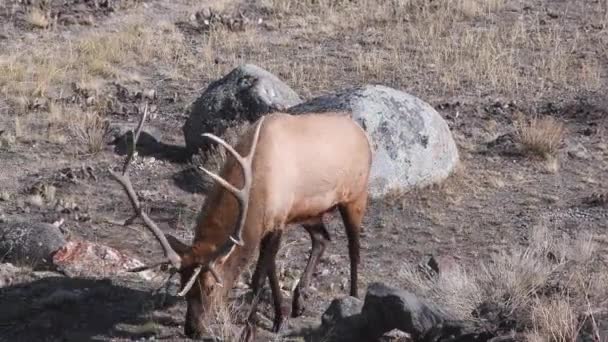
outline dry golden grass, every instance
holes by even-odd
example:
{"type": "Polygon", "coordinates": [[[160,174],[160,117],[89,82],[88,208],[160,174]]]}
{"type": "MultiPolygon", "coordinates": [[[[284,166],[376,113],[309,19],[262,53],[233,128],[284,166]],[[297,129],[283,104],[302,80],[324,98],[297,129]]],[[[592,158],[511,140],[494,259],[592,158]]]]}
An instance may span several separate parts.
{"type": "Polygon", "coordinates": [[[37,43],[35,48],[28,49],[16,48],[5,50],[0,55],[0,94],[10,98],[17,99],[21,97],[44,96],[52,95],[69,88],[70,83],[86,83],[93,82],[100,77],[106,81],[120,80],[128,76],[128,69],[142,68],[153,62],[165,73],[175,73],[175,68],[184,67],[189,61],[182,58],[186,52],[182,36],[173,25],[161,22],[152,27],[137,23],[127,24],[111,32],[97,31],[74,42],[68,41],[57,41],[58,37],[41,38],[37,43]]]}
{"type": "Polygon", "coordinates": [[[563,123],[551,117],[536,118],[536,117],[526,122],[521,118],[515,122],[516,130],[520,142],[525,151],[541,156],[548,159],[555,156],[559,148],[565,132],[565,127],[563,123]]]}
{"type": "Polygon", "coordinates": [[[39,28],[47,28],[50,24],[48,16],[41,10],[37,7],[32,7],[28,12],[26,18],[26,22],[27,22],[33,26],[39,28]]]}
{"type": "Polygon", "coordinates": [[[70,129],[78,144],[80,152],[94,154],[103,150],[105,137],[108,131],[108,122],[94,112],[84,112],[77,116],[77,120],[72,122],[70,129]]]}
{"type": "MultiPolygon", "coordinates": [[[[477,319],[470,314],[482,303],[489,302],[496,303],[515,319],[534,328],[529,335],[529,341],[573,341],[581,326],[578,317],[588,311],[587,294],[597,290],[598,285],[607,279],[608,273],[590,266],[596,257],[596,246],[591,236],[583,234],[574,239],[556,234],[548,229],[546,225],[542,224],[533,227],[529,237],[530,244],[526,247],[516,246],[493,257],[489,262],[472,266],[468,268],[456,266],[434,277],[430,278],[409,265],[405,266],[400,275],[407,288],[437,303],[459,318],[471,320],[477,319]],[[570,290],[552,294],[548,296],[542,295],[542,290],[553,285],[556,279],[570,290]]],[[[608,298],[605,291],[600,290],[594,298],[600,307],[608,298]]]]}
{"type": "MultiPolygon", "coordinates": [[[[511,96],[522,93],[543,95],[550,89],[598,89],[602,83],[598,57],[578,61],[572,53],[587,37],[580,35],[573,38],[564,32],[561,24],[542,25],[537,21],[513,17],[503,20],[500,11],[506,3],[502,0],[465,0],[432,2],[421,0],[393,1],[364,0],[355,2],[334,0],[318,1],[266,0],[261,4],[278,18],[277,22],[297,27],[291,39],[300,42],[317,42],[332,48],[332,43],[340,46],[337,50],[343,51],[340,60],[331,60],[324,54],[314,53],[313,45],[297,52],[292,62],[324,68],[321,74],[330,79],[312,87],[309,91],[325,90],[328,85],[335,87],[335,75],[344,75],[344,71],[355,73],[357,82],[378,82],[386,84],[408,85],[414,79],[424,77],[426,84],[447,94],[467,92],[495,92],[511,96]]],[[[265,67],[282,69],[267,61],[262,63],[265,67]]],[[[300,85],[297,79],[287,77],[288,83],[300,85]]]]}
{"type": "Polygon", "coordinates": [[[191,67],[192,56],[186,50],[182,36],[173,25],[165,22],[159,22],[152,27],[139,23],[128,23],[111,31],[95,31],[74,41],[63,40],[57,37],[41,37],[33,48],[10,48],[0,52],[0,96],[7,98],[11,108],[10,114],[14,116],[13,134],[17,138],[38,139],[42,137],[53,143],[64,144],[74,137],[81,148],[81,152],[94,153],[101,150],[104,131],[103,121],[98,113],[102,113],[103,101],[96,101],[97,107],[82,109],[75,105],[66,106],[54,104],[53,99],[70,92],[71,84],[77,84],[80,89],[90,89],[92,94],[102,96],[105,84],[111,81],[131,81],[141,71],[151,68],[162,77],[183,77],[191,67]],[[38,99],[42,99],[43,103],[49,103],[33,111],[32,104],[38,99]]]}
{"type": "Polygon", "coordinates": [[[534,326],[534,336],[539,337],[544,337],[544,341],[565,342],[576,341],[578,333],[579,327],[575,310],[570,303],[567,295],[556,299],[537,299],[533,305],[531,315],[534,326]]]}

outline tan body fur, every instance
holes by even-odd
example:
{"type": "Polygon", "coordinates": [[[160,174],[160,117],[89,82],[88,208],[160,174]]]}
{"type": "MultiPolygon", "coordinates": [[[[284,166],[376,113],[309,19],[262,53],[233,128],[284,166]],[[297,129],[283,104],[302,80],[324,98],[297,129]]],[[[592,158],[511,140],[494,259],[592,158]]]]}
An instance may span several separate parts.
{"type": "MultiPolygon", "coordinates": [[[[235,246],[231,253],[215,262],[215,270],[224,281],[223,288],[217,287],[213,277],[207,272],[201,273],[197,283],[187,292],[188,308],[186,319],[186,335],[199,336],[204,330],[204,320],[214,300],[225,295],[259,246],[260,254],[256,270],[252,280],[252,286],[256,294],[267,275],[270,281],[275,301],[275,330],[279,330],[284,314],[281,310],[281,296],[279,291],[274,258],[279,247],[281,233],[288,224],[300,223],[308,230],[313,241],[313,250],[294,299],[295,316],[301,313],[301,293],[305,291],[313,271],[330,238],[322,222],[323,214],[336,208],[340,209],[347,231],[351,264],[351,295],[357,296],[356,269],[359,257],[359,231],[367,202],[367,187],[372,155],[367,135],[346,113],[321,113],[298,115],[277,113],[265,115],[252,162],[253,179],[249,196],[249,205],[242,233],[244,246],[235,246]]],[[[183,285],[191,276],[193,266],[209,261],[214,251],[228,239],[234,227],[239,206],[234,196],[219,184],[215,184],[206,201],[198,218],[192,248],[171,240],[172,247],[181,255],[183,266],[181,273],[183,285]]],[[[243,175],[234,158],[229,157],[219,175],[234,186],[239,188],[243,183],[243,175]]],[[[240,139],[235,149],[241,156],[249,153],[257,121],[240,139]]]]}

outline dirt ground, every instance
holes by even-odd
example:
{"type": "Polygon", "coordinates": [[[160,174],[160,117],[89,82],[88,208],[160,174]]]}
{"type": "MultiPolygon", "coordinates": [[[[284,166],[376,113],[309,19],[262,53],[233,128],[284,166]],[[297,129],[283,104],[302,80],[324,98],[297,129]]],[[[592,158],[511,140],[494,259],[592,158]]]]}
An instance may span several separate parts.
{"type": "MultiPolygon", "coordinates": [[[[582,234],[592,234],[596,246],[592,272],[607,272],[607,206],[598,195],[607,193],[608,159],[608,104],[607,93],[608,41],[608,3],[604,1],[414,1],[220,1],[22,1],[0,0],[0,193],[0,219],[7,221],[19,217],[51,222],[64,217],[63,229],[69,238],[88,239],[123,250],[144,261],[160,260],[162,252],[151,234],[140,224],[127,228],[108,223],[131,215],[126,198],[106,170],[123,160],[104,135],[106,120],[113,128],[135,124],[143,101],[147,97],[153,111],[146,129],[156,131],[162,142],[154,151],[139,157],[131,177],[153,219],[165,230],[189,242],[193,221],[205,198],[190,165],[180,158],[184,144],[181,129],[189,106],[211,82],[241,63],[254,63],[278,75],[305,99],[351,85],[379,83],[409,92],[432,104],[449,124],[461,153],[461,166],[445,183],[371,201],[364,224],[360,271],[360,294],[373,280],[407,288],[405,266],[424,262],[429,255],[449,255],[471,270],[504,251],[528,245],[533,226],[544,225],[552,233],[573,240],[582,234]],[[549,116],[564,124],[566,131],[554,156],[545,158],[520,152],[516,130],[517,119],[528,120],[536,116],[549,116]],[[210,20],[205,24],[206,7],[226,16],[210,20]]],[[[29,273],[20,284],[0,289],[0,341],[70,341],[183,340],[184,301],[174,296],[164,301],[151,292],[159,283],[126,276],[98,280],[29,273]],[[54,302],[58,287],[71,295],[54,302]]],[[[314,291],[303,317],[289,320],[287,329],[317,323],[332,299],[348,293],[348,254],[343,226],[336,215],[328,220],[332,241],[313,279],[314,291]]],[[[290,290],[305,264],[311,242],[303,229],[294,226],[284,238],[279,256],[285,300],[291,299],[290,290]]],[[[260,340],[283,340],[262,330],[260,340]]],[[[272,319],[272,311],[268,301],[261,310],[272,319]]]]}

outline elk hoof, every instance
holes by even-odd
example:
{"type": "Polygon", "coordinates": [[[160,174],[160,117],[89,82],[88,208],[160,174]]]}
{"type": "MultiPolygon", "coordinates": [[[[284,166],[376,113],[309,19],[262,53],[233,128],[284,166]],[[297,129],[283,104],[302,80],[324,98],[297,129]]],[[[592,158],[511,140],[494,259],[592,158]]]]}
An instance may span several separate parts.
{"type": "Polygon", "coordinates": [[[247,322],[243,330],[239,339],[239,342],[250,342],[254,341],[256,334],[256,328],[254,324],[250,322],[247,322]]]}
{"type": "Polygon", "coordinates": [[[277,333],[281,330],[283,323],[284,320],[282,318],[278,318],[274,320],[274,322],[272,330],[273,333],[277,333]]]}
{"type": "Polygon", "coordinates": [[[304,313],[305,309],[304,304],[304,300],[308,298],[308,291],[304,290],[302,290],[298,287],[297,286],[294,292],[292,306],[291,317],[295,318],[300,316],[304,313]]]}

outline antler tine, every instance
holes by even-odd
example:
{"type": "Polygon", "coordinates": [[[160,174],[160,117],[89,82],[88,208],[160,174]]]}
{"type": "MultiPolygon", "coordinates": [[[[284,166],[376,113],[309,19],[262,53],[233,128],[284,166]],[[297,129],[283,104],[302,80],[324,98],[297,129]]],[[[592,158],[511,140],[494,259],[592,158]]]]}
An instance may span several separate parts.
{"type": "MultiPolygon", "coordinates": [[[[199,264],[194,270],[189,280],[183,288],[177,295],[180,296],[184,296],[192,287],[198,278],[199,274],[203,270],[203,266],[199,264]]],[[[210,264],[206,268],[212,275],[218,285],[218,286],[223,287],[223,284],[220,277],[210,264]]]]}
{"type": "Polygon", "coordinates": [[[143,128],[144,123],[148,113],[148,105],[146,102],[144,109],[144,111],[135,132],[132,131],[132,139],[131,144],[128,155],[124,163],[123,168],[122,174],[124,175],[126,174],[131,163],[131,161],[136,152],[136,145],[140,135],[143,128]]]}
{"type": "Polygon", "coordinates": [[[217,136],[213,134],[209,133],[204,133],[202,136],[210,139],[221,145],[227,149],[235,158],[241,162],[245,162],[245,159],[230,145],[224,140],[217,136]]]}
{"type": "Polygon", "coordinates": [[[212,178],[222,186],[232,193],[233,195],[239,199],[240,199],[244,196],[242,196],[242,191],[238,189],[216,174],[210,171],[202,166],[199,166],[199,169],[206,173],[206,174],[212,178]]]}
{"type": "Polygon", "coordinates": [[[219,176],[202,167],[199,168],[233,194],[239,202],[240,208],[237,220],[237,224],[234,232],[229,238],[232,243],[243,246],[241,231],[245,223],[246,213],[248,209],[249,195],[252,182],[252,173],[251,169],[253,157],[257,144],[261,127],[265,117],[262,117],[257,125],[251,145],[249,153],[246,157],[242,157],[235,149],[222,139],[212,134],[208,133],[202,135],[224,146],[233,156],[239,164],[243,172],[244,180],[243,188],[239,190],[219,176]]]}
{"type": "MultiPolygon", "coordinates": [[[[248,208],[250,191],[252,183],[252,162],[264,117],[262,117],[259,122],[252,141],[249,153],[246,157],[242,157],[235,149],[222,139],[212,134],[204,134],[202,135],[224,146],[235,158],[241,167],[244,178],[244,184],[242,189],[238,189],[219,176],[202,167],[199,168],[215,180],[219,184],[233,194],[239,203],[239,211],[236,226],[234,231],[224,245],[216,251],[210,262],[206,265],[205,269],[209,271],[217,282],[219,286],[223,286],[221,278],[214,269],[213,264],[216,258],[225,256],[231,253],[235,245],[243,246],[241,232],[244,225],[248,208]]],[[[187,293],[194,283],[203,267],[199,266],[184,288],[180,291],[180,295],[187,293]]]]}
{"type": "Polygon", "coordinates": [[[136,131],[133,135],[132,148],[128,155],[124,165],[122,174],[118,174],[111,169],[109,171],[112,177],[122,186],[126,193],[137,216],[141,217],[145,224],[153,234],[162,246],[165,255],[175,268],[180,269],[181,267],[181,258],[171,247],[165,236],[155,223],[146,214],[141,207],[140,203],[134,190],[127,172],[136,149],[136,144],[142,129],[145,120],[147,116],[147,104],[144,110],[136,131]]]}

